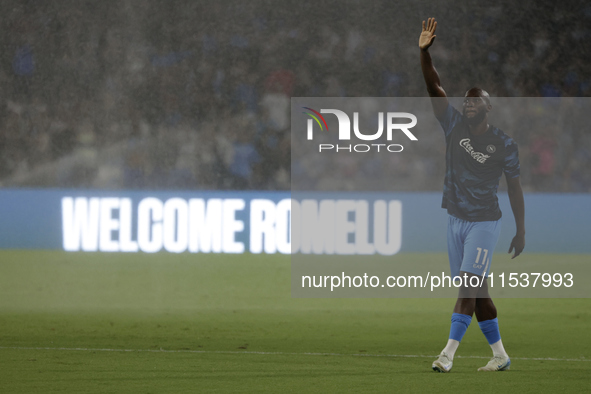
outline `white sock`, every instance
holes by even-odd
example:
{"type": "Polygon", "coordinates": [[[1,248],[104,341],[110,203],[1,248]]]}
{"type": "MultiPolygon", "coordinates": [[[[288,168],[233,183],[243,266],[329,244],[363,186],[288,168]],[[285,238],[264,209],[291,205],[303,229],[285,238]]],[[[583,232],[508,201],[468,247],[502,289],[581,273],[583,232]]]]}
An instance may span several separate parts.
{"type": "Polygon", "coordinates": [[[493,356],[497,356],[508,357],[508,355],[505,350],[502,343],[502,340],[500,340],[495,343],[491,345],[490,345],[493,352],[493,356]]]}
{"type": "Polygon", "coordinates": [[[449,358],[453,360],[456,351],[460,343],[459,341],[453,339],[449,339],[447,344],[445,348],[444,348],[442,352],[444,352],[447,354],[449,358]]]}

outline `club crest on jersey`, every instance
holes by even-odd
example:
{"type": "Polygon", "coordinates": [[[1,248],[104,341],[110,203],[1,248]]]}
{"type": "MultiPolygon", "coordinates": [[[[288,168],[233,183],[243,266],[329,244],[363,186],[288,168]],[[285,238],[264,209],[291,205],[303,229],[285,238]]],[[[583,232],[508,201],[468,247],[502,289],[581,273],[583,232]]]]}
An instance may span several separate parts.
{"type": "Polygon", "coordinates": [[[493,153],[497,150],[496,149],[495,145],[491,145],[493,144],[489,145],[488,145],[486,149],[488,153],[492,154],[493,153]]]}
{"type": "MultiPolygon", "coordinates": [[[[470,143],[470,139],[469,138],[465,138],[465,139],[460,140],[459,144],[470,154],[470,156],[480,163],[484,163],[490,156],[491,155],[482,154],[484,153],[474,151],[474,149],[470,143]]],[[[488,146],[487,149],[488,151],[488,146]]]]}

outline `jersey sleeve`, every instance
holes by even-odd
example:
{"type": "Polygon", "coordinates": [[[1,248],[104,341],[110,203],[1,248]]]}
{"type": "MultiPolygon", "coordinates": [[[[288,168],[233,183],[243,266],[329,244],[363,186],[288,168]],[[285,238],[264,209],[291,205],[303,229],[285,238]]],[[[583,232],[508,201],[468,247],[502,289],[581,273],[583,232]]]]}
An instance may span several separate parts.
{"type": "Polygon", "coordinates": [[[445,136],[448,137],[451,133],[456,124],[460,122],[462,116],[459,111],[454,108],[450,103],[448,105],[442,117],[438,117],[438,121],[439,121],[443,129],[445,136]]]}
{"type": "Polygon", "coordinates": [[[511,139],[507,141],[505,148],[505,156],[504,161],[503,170],[507,178],[512,178],[516,177],[520,175],[520,166],[518,154],[518,145],[511,139]]]}

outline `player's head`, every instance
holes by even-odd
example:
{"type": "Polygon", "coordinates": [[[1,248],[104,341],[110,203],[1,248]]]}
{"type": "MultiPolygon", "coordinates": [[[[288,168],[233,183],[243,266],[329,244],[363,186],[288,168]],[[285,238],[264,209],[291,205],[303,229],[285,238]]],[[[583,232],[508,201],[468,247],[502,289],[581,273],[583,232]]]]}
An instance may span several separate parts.
{"type": "Polygon", "coordinates": [[[477,87],[473,87],[466,92],[463,107],[463,114],[470,124],[479,124],[486,118],[487,114],[492,108],[489,94],[484,90],[477,87]]]}

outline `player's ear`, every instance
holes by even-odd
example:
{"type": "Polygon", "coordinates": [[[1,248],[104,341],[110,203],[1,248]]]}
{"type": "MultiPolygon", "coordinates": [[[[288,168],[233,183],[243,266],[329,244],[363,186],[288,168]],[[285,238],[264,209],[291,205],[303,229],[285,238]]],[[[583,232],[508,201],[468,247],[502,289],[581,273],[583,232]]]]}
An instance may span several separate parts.
{"type": "Polygon", "coordinates": [[[486,108],[488,113],[489,112],[492,110],[492,106],[491,104],[487,104],[486,108]]]}

